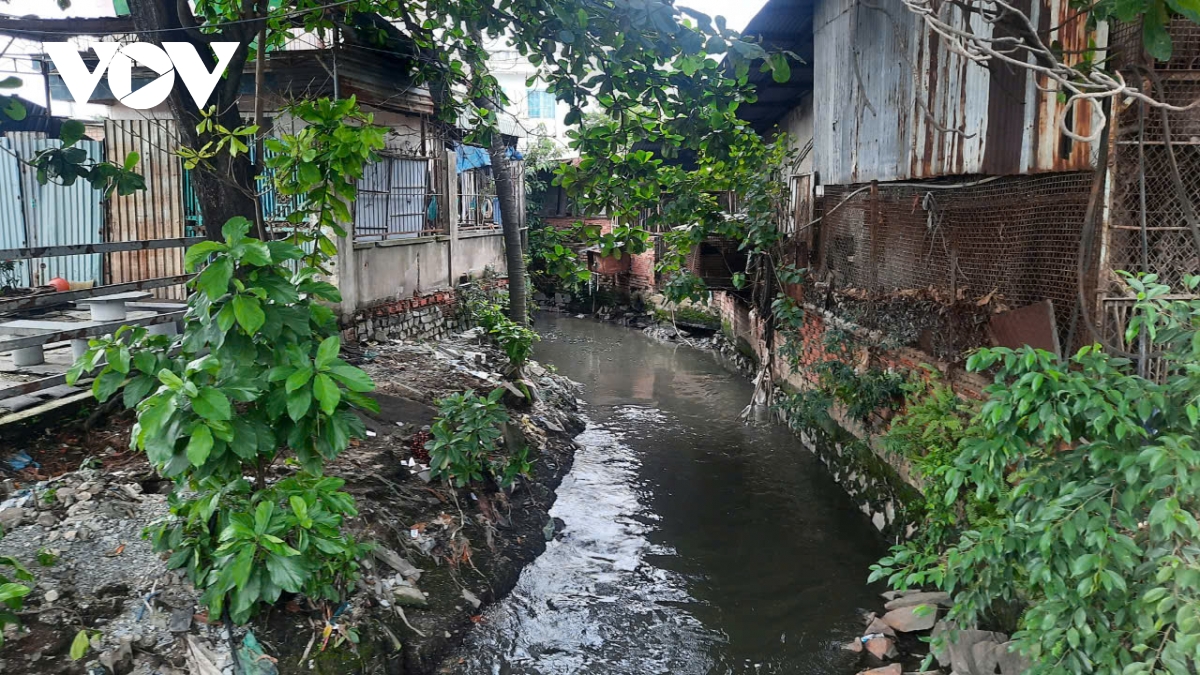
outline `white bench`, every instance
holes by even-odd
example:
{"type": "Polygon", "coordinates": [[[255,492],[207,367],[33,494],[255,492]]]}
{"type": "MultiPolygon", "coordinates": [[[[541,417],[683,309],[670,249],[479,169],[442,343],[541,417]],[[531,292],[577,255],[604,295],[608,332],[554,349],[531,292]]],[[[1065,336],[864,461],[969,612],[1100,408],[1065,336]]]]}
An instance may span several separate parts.
{"type": "MultiPolygon", "coordinates": [[[[21,319],[0,323],[0,335],[19,337],[26,336],[37,336],[64,331],[85,329],[102,325],[110,322],[96,320],[93,307],[93,320],[80,322],[31,320],[21,319]]],[[[12,350],[13,365],[19,367],[38,365],[45,362],[44,345],[36,345],[12,350]]],[[[122,308],[122,316],[115,321],[128,321],[132,324],[159,315],[154,311],[125,312],[122,308]]],[[[88,347],[88,339],[71,339],[73,359],[77,359],[85,353],[88,347]]],[[[150,330],[155,333],[174,334],[175,323],[151,325],[150,330]]]]}
{"type": "Polygon", "coordinates": [[[89,306],[91,310],[91,317],[93,321],[100,322],[118,321],[126,319],[128,311],[127,303],[146,299],[152,296],[151,292],[141,291],[132,291],[123,293],[101,296],[76,301],[76,305],[89,306]]]}

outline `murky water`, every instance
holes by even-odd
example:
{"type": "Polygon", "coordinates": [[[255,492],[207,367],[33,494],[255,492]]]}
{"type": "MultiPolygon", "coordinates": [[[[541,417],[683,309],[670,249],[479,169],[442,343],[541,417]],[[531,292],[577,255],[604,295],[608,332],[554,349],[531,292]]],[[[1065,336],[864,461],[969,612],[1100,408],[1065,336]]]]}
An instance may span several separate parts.
{"type": "Polygon", "coordinates": [[[629,329],[572,318],[543,317],[537,326],[545,338],[537,347],[537,357],[583,385],[589,429],[577,439],[583,445],[560,489],[552,514],[566,522],[564,533],[523,574],[513,594],[487,612],[462,651],[467,660],[456,672],[473,674],[587,675],[834,674],[855,672],[854,659],[840,647],[861,633],[861,612],[878,604],[877,596],[865,584],[869,566],[884,550],[871,525],[824,472],[821,463],[783,428],[744,426],[737,417],[751,396],[750,384],[723,368],[711,354],[654,341],[629,329]]]}

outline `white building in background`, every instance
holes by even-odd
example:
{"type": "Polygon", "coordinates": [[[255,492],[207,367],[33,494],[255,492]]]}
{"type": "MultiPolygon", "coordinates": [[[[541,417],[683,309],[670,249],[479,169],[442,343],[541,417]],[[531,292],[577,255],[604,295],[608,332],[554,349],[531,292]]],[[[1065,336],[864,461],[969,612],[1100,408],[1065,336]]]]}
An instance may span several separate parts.
{"type": "Polygon", "coordinates": [[[571,152],[567,144],[565,117],[569,108],[549,92],[546,83],[535,81],[532,85],[527,81],[537,73],[537,69],[517,51],[504,42],[494,41],[488,45],[489,57],[488,65],[509,100],[505,110],[511,116],[520,133],[519,149],[523,151],[538,144],[540,138],[547,138],[553,141],[558,148],[560,157],[570,156],[571,152]]]}

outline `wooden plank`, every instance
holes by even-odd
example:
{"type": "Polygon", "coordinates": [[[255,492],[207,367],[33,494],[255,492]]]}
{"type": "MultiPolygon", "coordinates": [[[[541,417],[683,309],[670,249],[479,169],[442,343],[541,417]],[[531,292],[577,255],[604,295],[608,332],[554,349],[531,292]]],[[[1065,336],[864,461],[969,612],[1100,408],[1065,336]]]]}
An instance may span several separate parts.
{"type": "Polygon", "coordinates": [[[82,299],[111,294],[177,285],[188,281],[192,275],[179,275],[97,287],[57,293],[46,293],[4,300],[0,300],[0,313],[55,306],[82,299]]]}
{"type": "Polygon", "coordinates": [[[162,239],[148,239],[133,241],[121,241],[74,245],[0,249],[0,261],[85,254],[108,253],[123,251],[142,251],[160,249],[185,248],[204,241],[204,237],[177,237],[162,239]]]}
{"type": "MultiPolygon", "coordinates": [[[[33,336],[69,330],[80,329],[113,322],[81,321],[46,321],[22,319],[0,323],[0,336],[33,336]]],[[[140,320],[156,316],[157,312],[144,311],[129,314],[124,321],[132,324],[140,320]]]]}
{"type": "Polygon", "coordinates": [[[42,18],[27,15],[23,16],[0,15],[0,34],[9,34],[25,39],[35,40],[48,39],[65,39],[65,35],[87,35],[104,36],[125,33],[136,33],[131,17],[90,17],[42,18]]]}
{"type": "Polygon", "coordinates": [[[34,393],[60,385],[66,384],[66,378],[65,373],[43,378],[0,389],[0,400],[6,399],[21,395],[25,395],[34,393]]]}
{"type": "Polygon", "coordinates": [[[56,342],[88,338],[113,332],[126,325],[147,326],[155,325],[177,321],[183,317],[184,311],[162,314],[142,319],[126,320],[102,323],[95,323],[86,327],[72,330],[65,330],[39,335],[4,340],[0,340],[0,352],[48,344],[56,342]]]}

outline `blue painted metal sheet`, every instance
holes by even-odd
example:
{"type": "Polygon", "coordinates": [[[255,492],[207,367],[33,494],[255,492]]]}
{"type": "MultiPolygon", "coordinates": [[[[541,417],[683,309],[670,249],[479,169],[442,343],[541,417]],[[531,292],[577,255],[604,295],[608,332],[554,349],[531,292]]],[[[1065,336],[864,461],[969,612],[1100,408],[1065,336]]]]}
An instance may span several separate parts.
{"type": "MultiPolygon", "coordinates": [[[[23,164],[20,168],[23,205],[28,246],[36,247],[98,243],[102,241],[104,215],[101,192],[92,188],[87,181],[80,180],[69,186],[52,182],[42,185],[37,181],[36,172],[31,166],[23,164]]],[[[102,283],[102,254],[38,258],[34,263],[31,282],[35,285],[42,285],[59,276],[75,282],[90,281],[102,283]]],[[[38,138],[33,134],[18,133],[9,136],[17,156],[30,160],[43,150],[61,146],[61,142],[55,139],[38,138]]],[[[75,144],[87,152],[89,161],[104,161],[103,146],[99,142],[84,140],[75,144]]]]}

